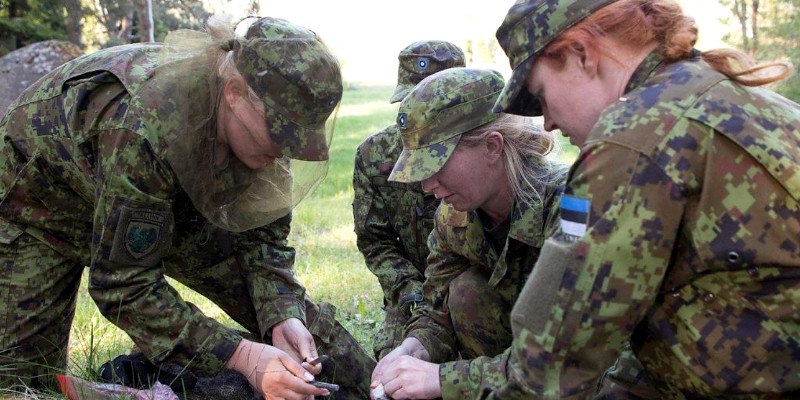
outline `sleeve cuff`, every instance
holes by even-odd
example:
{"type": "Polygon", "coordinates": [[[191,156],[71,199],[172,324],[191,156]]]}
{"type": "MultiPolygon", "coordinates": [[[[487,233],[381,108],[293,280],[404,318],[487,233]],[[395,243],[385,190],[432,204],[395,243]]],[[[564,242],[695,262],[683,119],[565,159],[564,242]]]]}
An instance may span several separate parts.
{"type": "Polygon", "coordinates": [[[305,305],[294,296],[283,296],[272,301],[269,307],[264,307],[258,312],[259,322],[259,329],[260,327],[263,339],[271,338],[271,330],[274,325],[282,321],[292,318],[297,318],[306,325],[305,314],[305,305]]]}

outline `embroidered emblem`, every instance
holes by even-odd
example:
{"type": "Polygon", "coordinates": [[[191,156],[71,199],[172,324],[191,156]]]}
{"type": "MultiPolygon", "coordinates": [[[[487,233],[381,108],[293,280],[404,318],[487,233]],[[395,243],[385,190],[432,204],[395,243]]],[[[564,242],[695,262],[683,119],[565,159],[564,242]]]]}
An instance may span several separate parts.
{"type": "Polygon", "coordinates": [[[423,57],[422,57],[417,60],[417,65],[419,69],[423,71],[427,69],[429,65],[429,62],[427,58],[423,57]]]}
{"type": "Polygon", "coordinates": [[[561,199],[560,208],[561,227],[564,234],[569,238],[577,239],[582,237],[586,233],[588,221],[588,216],[590,205],[590,200],[567,195],[563,195],[561,199]]]}
{"type": "Polygon", "coordinates": [[[405,113],[399,113],[397,119],[397,125],[398,125],[400,129],[406,129],[407,127],[407,117],[405,113]]]}
{"type": "Polygon", "coordinates": [[[154,251],[157,247],[161,234],[161,230],[165,223],[165,218],[162,214],[145,211],[133,211],[126,227],[124,238],[125,247],[131,256],[137,260],[144,258],[154,251]]]}

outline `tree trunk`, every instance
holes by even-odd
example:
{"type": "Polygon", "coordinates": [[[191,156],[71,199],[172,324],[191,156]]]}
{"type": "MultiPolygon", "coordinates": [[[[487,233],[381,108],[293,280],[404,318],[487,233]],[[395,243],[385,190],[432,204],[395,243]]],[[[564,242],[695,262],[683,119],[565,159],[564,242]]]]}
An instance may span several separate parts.
{"type": "Polygon", "coordinates": [[[154,42],[154,27],[152,7],[152,0],[137,0],[138,25],[140,42],[154,42]]]}
{"type": "Polygon", "coordinates": [[[751,11],[751,23],[752,37],[751,44],[750,53],[753,58],[757,58],[758,53],[759,49],[758,21],[759,5],[759,0],[752,0],[751,11]]]}
{"type": "Polygon", "coordinates": [[[83,12],[81,7],[80,0],[62,0],[66,11],[67,17],[65,23],[69,41],[73,43],[83,50],[84,47],[82,32],[82,24],[83,12]]]}
{"type": "Polygon", "coordinates": [[[739,21],[741,33],[742,47],[745,51],[749,52],[748,28],[746,0],[734,0],[732,11],[739,21]]]}

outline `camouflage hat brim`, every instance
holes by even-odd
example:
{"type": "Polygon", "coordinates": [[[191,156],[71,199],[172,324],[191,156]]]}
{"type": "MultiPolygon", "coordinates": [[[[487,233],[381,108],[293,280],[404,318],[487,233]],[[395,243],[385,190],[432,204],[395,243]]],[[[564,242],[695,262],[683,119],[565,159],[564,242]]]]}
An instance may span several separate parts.
{"type": "Polygon", "coordinates": [[[453,137],[431,145],[414,149],[404,149],[398,159],[389,177],[389,181],[401,182],[406,183],[420,182],[430,177],[436,173],[444,166],[455,149],[461,137],[460,134],[453,137]]]}
{"type": "Polygon", "coordinates": [[[315,128],[302,127],[280,113],[267,109],[265,115],[270,136],[274,144],[280,148],[282,156],[297,160],[312,161],[324,161],[329,159],[329,151],[330,135],[325,125],[315,128]]]}
{"type": "Polygon", "coordinates": [[[407,94],[411,92],[415,86],[415,84],[410,84],[398,83],[398,84],[391,98],[390,99],[390,103],[395,103],[403,100],[407,94]]]}
{"type": "Polygon", "coordinates": [[[492,111],[496,113],[504,112],[512,114],[527,116],[542,116],[543,112],[538,98],[529,92],[526,86],[527,78],[531,70],[535,56],[531,56],[514,69],[511,77],[504,87],[492,111]]]}

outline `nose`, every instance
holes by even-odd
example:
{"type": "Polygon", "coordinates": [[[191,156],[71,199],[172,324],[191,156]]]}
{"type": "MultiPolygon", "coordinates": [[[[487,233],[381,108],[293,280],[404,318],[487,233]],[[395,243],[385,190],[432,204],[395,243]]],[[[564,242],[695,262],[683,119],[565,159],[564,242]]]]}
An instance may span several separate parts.
{"type": "Polygon", "coordinates": [[[435,173],[434,175],[430,177],[423,180],[422,183],[422,189],[425,194],[433,192],[434,189],[439,186],[438,181],[435,177],[436,175],[435,173]]]}
{"type": "Polygon", "coordinates": [[[543,118],[544,120],[543,127],[544,129],[549,132],[554,130],[559,129],[558,126],[550,115],[545,106],[542,110],[543,114],[543,118]]]}

